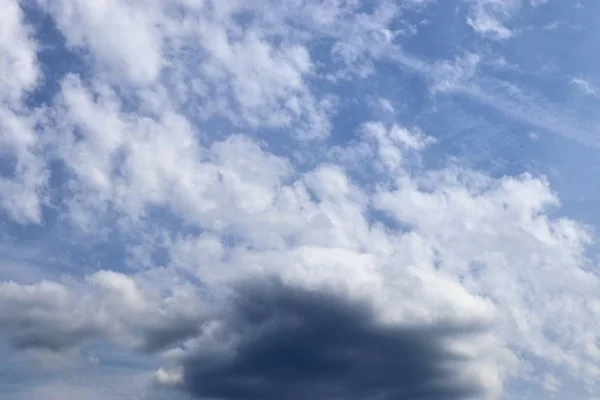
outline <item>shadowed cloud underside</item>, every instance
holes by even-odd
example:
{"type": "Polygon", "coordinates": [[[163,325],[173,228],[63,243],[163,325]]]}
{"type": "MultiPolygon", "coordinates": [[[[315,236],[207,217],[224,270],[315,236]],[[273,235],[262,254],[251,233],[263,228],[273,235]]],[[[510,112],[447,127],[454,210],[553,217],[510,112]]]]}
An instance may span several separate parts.
{"type": "Polygon", "coordinates": [[[183,362],[183,388],[201,398],[215,398],[231,400],[320,399],[441,400],[478,398],[484,390],[476,380],[466,380],[461,367],[468,365],[469,357],[452,350],[447,346],[452,337],[474,335],[479,330],[474,326],[406,326],[384,325],[376,321],[372,310],[365,304],[323,292],[307,290],[275,282],[239,285],[233,309],[221,323],[217,332],[220,337],[233,339],[233,344],[220,351],[210,347],[200,348],[183,362]]]}

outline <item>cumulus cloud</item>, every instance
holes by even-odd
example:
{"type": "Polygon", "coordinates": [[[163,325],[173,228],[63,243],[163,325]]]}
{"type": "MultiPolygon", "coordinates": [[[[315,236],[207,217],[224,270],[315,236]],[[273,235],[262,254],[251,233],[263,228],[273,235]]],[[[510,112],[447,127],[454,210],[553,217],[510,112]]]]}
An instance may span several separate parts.
{"type": "Polygon", "coordinates": [[[53,16],[58,27],[65,36],[67,46],[80,49],[90,49],[90,53],[101,66],[108,68],[112,74],[124,73],[128,81],[138,85],[151,83],[157,78],[162,66],[162,37],[160,33],[160,2],[148,2],[142,7],[133,2],[119,2],[111,1],[92,3],[81,1],[70,2],[41,0],[37,2],[53,16]]]}
{"type": "Polygon", "coordinates": [[[302,181],[283,188],[271,207],[257,219],[248,219],[244,230],[235,230],[244,244],[227,244],[216,236],[204,234],[200,238],[181,237],[171,244],[172,268],[191,272],[204,282],[216,285],[244,276],[275,274],[307,289],[333,291],[356,299],[367,298],[375,304],[380,318],[403,323],[495,321],[494,344],[485,356],[496,361],[495,367],[487,371],[488,377],[496,382],[516,369],[516,357],[508,348],[518,348],[545,359],[571,365],[576,369],[591,367],[593,358],[585,349],[594,342],[585,336],[561,331],[559,320],[572,319],[581,327],[588,321],[586,331],[594,337],[593,313],[586,311],[589,300],[577,295],[584,292],[591,296],[598,284],[597,278],[580,267],[585,265],[584,250],[590,238],[586,228],[566,219],[550,219],[546,213],[558,204],[546,181],[529,175],[499,180],[462,168],[428,171],[415,176],[408,172],[411,165],[402,162],[403,158],[428,141],[422,134],[412,133],[404,128],[366,124],[364,142],[347,149],[353,157],[351,162],[361,168],[394,167],[394,179],[379,183],[375,193],[370,194],[357,186],[342,168],[324,165],[307,174],[302,181]],[[391,232],[381,225],[368,223],[369,202],[408,230],[404,233],[391,232]],[[531,302],[532,298],[548,298],[550,291],[578,302],[581,312],[574,316],[571,303],[531,302]],[[256,242],[256,230],[266,226],[272,239],[268,242],[256,242]],[[299,204],[292,215],[278,205],[284,200],[289,204],[299,204]],[[407,139],[388,143],[382,147],[380,142],[388,136],[407,139]],[[577,349],[579,356],[568,356],[565,348],[577,349]],[[522,319],[523,309],[537,317],[522,319]],[[356,147],[364,150],[357,159],[356,147]],[[547,271],[543,279],[537,273],[547,271]]]}
{"type": "Polygon", "coordinates": [[[2,299],[2,321],[3,329],[8,335],[12,343],[19,348],[44,348],[52,350],[59,350],[69,347],[83,339],[93,335],[97,329],[87,320],[89,316],[72,309],[73,301],[68,291],[61,284],[46,282],[29,286],[21,286],[10,282],[3,283],[0,292],[2,299]]]}
{"type": "Polygon", "coordinates": [[[173,287],[170,294],[161,298],[154,293],[144,292],[133,279],[122,274],[110,271],[99,271],[89,276],[84,282],[75,283],[43,282],[37,284],[23,285],[12,282],[3,282],[0,288],[0,297],[2,301],[2,332],[14,346],[24,349],[48,350],[56,352],[72,348],[93,340],[110,340],[145,351],[156,351],[193,335],[198,331],[203,315],[202,303],[194,292],[183,287],[173,287]]]}
{"type": "Polygon", "coordinates": [[[23,224],[34,223],[42,223],[42,208],[46,197],[49,172],[43,159],[39,157],[40,148],[39,141],[34,128],[37,121],[36,116],[22,111],[18,108],[7,107],[3,105],[0,109],[0,167],[4,173],[0,177],[0,207],[16,221],[23,224]]]}
{"type": "MultiPolygon", "coordinates": [[[[493,327],[483,339],[460,344],[479,365],[484,374],[478,378],[488,397],[501,393],[504,379],[520,370],[516,351],[568,366],[594,380],[596,332],[593,313],[597,305],[598,278],[583,269],[590,236],[585,227],[569,219],[548,217],[548,211],[559,204],[545,180],[528,175],[498,179],[458,166],[436,170],[421,170],[413,158],[434,141],[422,133],[398,126],[371,122],[363,126],[361,140],[337,151],[341,163],[323,164],[303,173],[290,171],[290,162],[270,154],[240,135],[212,145],[204,162],[190,158],[189,170],[173,176],[170,191],[158,195],[145,189],[149,181],[137,177],[126,186],[136,188],[134,192],[112,191],[113,178],[107,180],[110,191],[98,197],[99,190],[89,198],[104,201],[122,194],[120,212],[134,216],[153,199],[175,200],[185,172],[195,174],[207,167],[216,178],[202,192],[221,200],[197,216],[203,234],[172,235],[166,243],[168,260],[164,274],[155,276],[153,268],[134,278],[117,272],[98,271],[79,283],[5,284],[2,289],[6,311],[5,332],[15,346],[60,349],[101,338],[151,353],[187,341],[202,341],[210,315],[221,313],[219,306],[207,306],[203,293],[191,283],[176,283],[190,276],[207,288],[209,296],[221,300],[239,282],[258,276],[278,276],[294,288],[327,296],[341,296],[351,303],[367,301],[373,308],[372,320],[379,324],[430,326],[486,324],[493,327]],[[351,169],[343,167],[346,160],[376,178],[375,185],[361,187],[351,169]],[[370,213],[384,212],[384,222],[370,222],[370,213]],[[136,207],[126,206],[129,194],[137,193],[136,207]],[[565,328],[565,321],[578,328],[578,333],[565,328]],[[523,313],[534,316],[524,319],[523,313]]],[[[163,381],[178,382],[187,375],[165,370],[159,375],[163,381]]],[[[169,163],[151,164],[144,171],[167,167],[169,163]]],[[[287,291],[279,287],[280,297],[287,291]]]]}
{"type": "Polygon", "coordinates": [[[0,34],[0,171],[0,207],[19,223],[41,223],[43,196],[48,176],[44,163],[38,157],[39,148],[38,139],[34,131],[38,116],[24,105],[28,93],[34,88],[42,75],[37,63],[37,44],[33,37],[35,29],[26,22],[18,1],[4,0],[0,3],[3,13],[0,34]]]}
{"type": "Polygon", "coordinates": [[[163,207],[193,224],[212,229],[219,229],[216,224],[230,225],[237,217],[232,211],[238,209],[244,213],[264,209],[269,203],[280,180],[285,178],[290,169],[287,161],[262,150],[259,143],[245,135],[233,135],[204,147],[197,139],[197,134],[184,116],[175,112],[164,112],[157,118],[124,112],[122,103],[109,87],[87,88],[76,77],[68,77],[63,83],[63,88],[50,133],[58,136],[56,151],[72,175],[72,181],[67,189],[71,195],[66,201],[70,211],[70,216],[77,225],[88,230],[92,229],[98,215],[109,215],[112,210],[118,215],[136,221],[145,216],[150,207],[163,207]]]}
{"type": "MultiPolygon", "coordinates": [[[[313,72],[313,64],[303,38],[280,34],[282,20],[261,19],[262,11],[236,2],[219,5],[211,2],[179,1],[175,2],[153,1],[140,6],[137,2],[105,2],[92,5],[85,1],[71,2],[50,2],[39,0],[40,6],[50,14],[71,48],[89,51],[93,71],[100,76],[125,88],[133,86],[135,95],[140,96],[142,88],[150,88],[148,96],[155,97],[155,87],[167,84],[164,90],[172,95],[169,100],[190,107],[202,118],[210,118],[216,115],[227,118],[237,125],[254,127],[265,126],[275,129],[295,127],[294,134],[305,139],[327,136],[330,130],[328,115],[328,100],[314,97],[308,81],[313,72]],[[243,29],[235,20],[242,14],[249,18],[243,29]]],[[[281,17],[286,18],[291,10],[284,7],[281,17]]]]}
{"type": "MultiPolygon", "coordinates": [[[[264,282],[246,282],[239,286],[230,311],[214,325],[207,327],[204,334],[198,339],[196,348],[182,359],[182,388],[200,398],[244,399],[251,398],[278,399],[283,397],[291,399],[319,398],[444,399],[464,399],[483,395],[482,383],[474,373],[472,356],[453,349],[449,343],[454,336],[465,338],[476,334],[481,327],[465,326],[405,326],[385,325],[377,321],[368,305],[337,297],[325,292],[311,291],[283,284],[277,281],[264,282]]],[[[162,371],[156,377],[165,384],[173,383],[169,375],[162,371]]]]}
{"type": "Polygon", "coordinates": [[[2,27],[0,31],[0,51],[2,55],[0,59],[0,90],[2,97],[14,105],[19,102],[27,91],[33,88],[40,77],[40,73],[37,63],[37,45],[33,37],[33,27],[27,24],[20,6],[18,2],[11,0],[3,0],[0,5],[4,11],[2,19],[2,27]]]}

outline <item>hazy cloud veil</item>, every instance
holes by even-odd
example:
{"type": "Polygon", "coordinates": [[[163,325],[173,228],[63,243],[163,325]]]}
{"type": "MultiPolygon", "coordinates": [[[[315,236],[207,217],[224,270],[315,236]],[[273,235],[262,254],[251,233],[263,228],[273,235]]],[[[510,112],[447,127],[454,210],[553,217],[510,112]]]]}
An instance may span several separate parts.
{"type": "Polygon", "coordinates": [[[402,400],[600,398],[600,283],[596,255],[599,149],[597,108],[600,104],[598,5],[592,1],[488,0],[448,1],[422,0],[251,1],[223,0],[0,0],[0,355],[0,398],[23,400],[49,399],[402,400]]]}

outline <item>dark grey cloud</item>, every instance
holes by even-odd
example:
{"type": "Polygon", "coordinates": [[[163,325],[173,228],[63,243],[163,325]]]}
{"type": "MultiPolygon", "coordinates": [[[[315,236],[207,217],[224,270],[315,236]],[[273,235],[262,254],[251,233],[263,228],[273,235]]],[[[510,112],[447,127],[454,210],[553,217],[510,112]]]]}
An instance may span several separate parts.
{"type": "Polygon", "coordinates": [[[147,353],[154,353],[176,345],[183,341],[199,334],[201,326],[201,319],[181,318],[171,318],[160,321],[156,326],[148,327],[138,333],[143,340],[137,349],[147,353]]]}
{"type": "Polygon", "coordinates": [[[38,325],[27,329],[23,329],[13,334],[8,341],[16,348],[22,350],[28,349],[43,350],[47,350],[53,352],[61,352],[76,346],[86,340],[89,340],[99,336],[99,332],[91,328],[56,330],[52,330],[38,325]]]}
{"type": "Polygon", "coordinates": [[[234,347],[219,351],[213,347],[201,348],[183,362],[183,389],[199,398],[234,400],[302,400],[314,399],[367,400],[430,400],[482,398],[483,386],[477,381],[465,383],[460,370],[469,360],[449,350],[444,339],[476,333],[477,327],[451,325],[419,327],[384,326],[375,321],[373,311],[367,304],[349,300],[329,294],[292,287],[276,282],[244,284],[239,289],[233,307],[223,321],[222,338],[238,338],[234,347]]]}

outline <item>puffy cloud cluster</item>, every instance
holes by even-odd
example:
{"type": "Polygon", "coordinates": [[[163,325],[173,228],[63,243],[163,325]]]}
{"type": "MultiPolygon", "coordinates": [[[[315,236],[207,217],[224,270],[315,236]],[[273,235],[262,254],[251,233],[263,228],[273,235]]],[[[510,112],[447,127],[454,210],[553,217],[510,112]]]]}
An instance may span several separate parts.
{"type": "MultiPolygon", "coordinates": [[[[503,380],[520,369],[518,354],[527,354],[568,367],[595,382],[598,338],[594,315],[599,305],[597,276],[583,270],[585,245],[591,240],[586,228],[569,219],[548,217],[547,211],[558,203],[545,181],[528,175],[498,179],[458,167],[425,171],[410,159],[432,139],[398,126],[367,123],[360,140],[347,149],[346,161],[321,165],[305,173],[293,172],[289,161],[270,154],[241,135],[212,145],[205,162],[195,160],[187,165],[184,157],[173,156],[193,178],[205,168],[213,173],[212,184],[185,186],[186,176],[174,174],[169,186],[137,176],[120,190],[97,191],[89,196],[97,201],[113,201],[125,215],[137,216],[147,202],[164,198],[163,207],[170,207],[204,230],[199,234],[172,234],[166,244],[169,260],[159,278],[165,281],[156,288],[155,268],[142,271],[136,278],[109,271],[96,272],[81,283],[44,283],[28,285],[2,284],[4,330],[13,344],[23,347],[42,347],[56,350],[100,337],[148,352],[180,346],[174,369],[182,368],[183,377],[163,369],[157,376],[162,382],[184,382],[184,388],[204,396],[242,396],[222,391],[229,380],[240,381],[239,389],[275,397],[284,389],[251,383],[277,379],[267,370],[251,380],[244,371],[274,349],[261,349],[264,338],[249,334],[271,318],[270,314],[247,320],[243,314],[251,304],[273,307],[275,336],[287,337],[288,321],[298,318],[315,338],[314,355],[321,354],[329,333],[319,330],[318,310],[309,315],[302,314],[312,296],[325,296],[323,320],[341,318],[350,344],[339,352],[376,352],[369,343],[391,334],[378,331],[386,326],[402,338],[404,329],[444,330],[444,326],[464,327],[448,340],[434,337],[429,345],[402,341],[388,346],[429,347],[440,341],[442,354],[455,348],[468,352],[464,372],[483,371],[476,380],[489,398],[501,393],[503,380]],[[285,285],[249,291],[250,299],[240,298],[238,287],[259,276],[277,276],[285,285]],[[359,185],[345,164],[351,155],[354,166],[372,168],[378,179],[372,189],[359,185]],[[370,317],[343,319],[354,303],[367,302],[370,317]],[[342,298],[347,311],[328,309],[329,296],[342,298]],[[192,213],[176,207],[179,201],[205,206],[192,213]],[[128,205],[126,187],[137,193],[135,207],[128,205]],[[209,197],[185,200],[176,197],[205,192],[209,197]],[[188,275],[201,284],[202,290],[191,283],[175,283],[188,275]],[[205,356],[216,368],[195,369],[205,356]],[[231,302],[244,301],[241,310],[228,311],[231,302]],[[204,354],[212,348],[222,349],[227,355],[204,354]],[[202,387],[205,378],[218,386],[202,387]],[[156,189],[167,186],[170,190],[161,194],[156,189]],[[386,217],[373,220],[377,212],[386,217]],[[242,336],[248,343],[233,340],[242,336]]],[[[324,385],[336,393],[355,372],[341,372],[324,385]]],[[[171,165],[165,161],[130,169],[148,174],[171,165]]],[[[298,389],[298,396],[327,393],[318,381],[313,388],[298,389]]],[[[335,359],[309,361],[321,365],[342,365],[335,359]]],[[[169,155],[167,145],[180,146],[183,141],[165,142],[161,155],[169,155]]],[[[309,346],[307,337],[285,346],[309,346]]],[[[402,368],[382,363],[374,368],[402,368]]],[[[364,391],[376,384],[366,380],[364,391]]],[[[390,388],[390,393],[413,388],[390,388]]]]}

